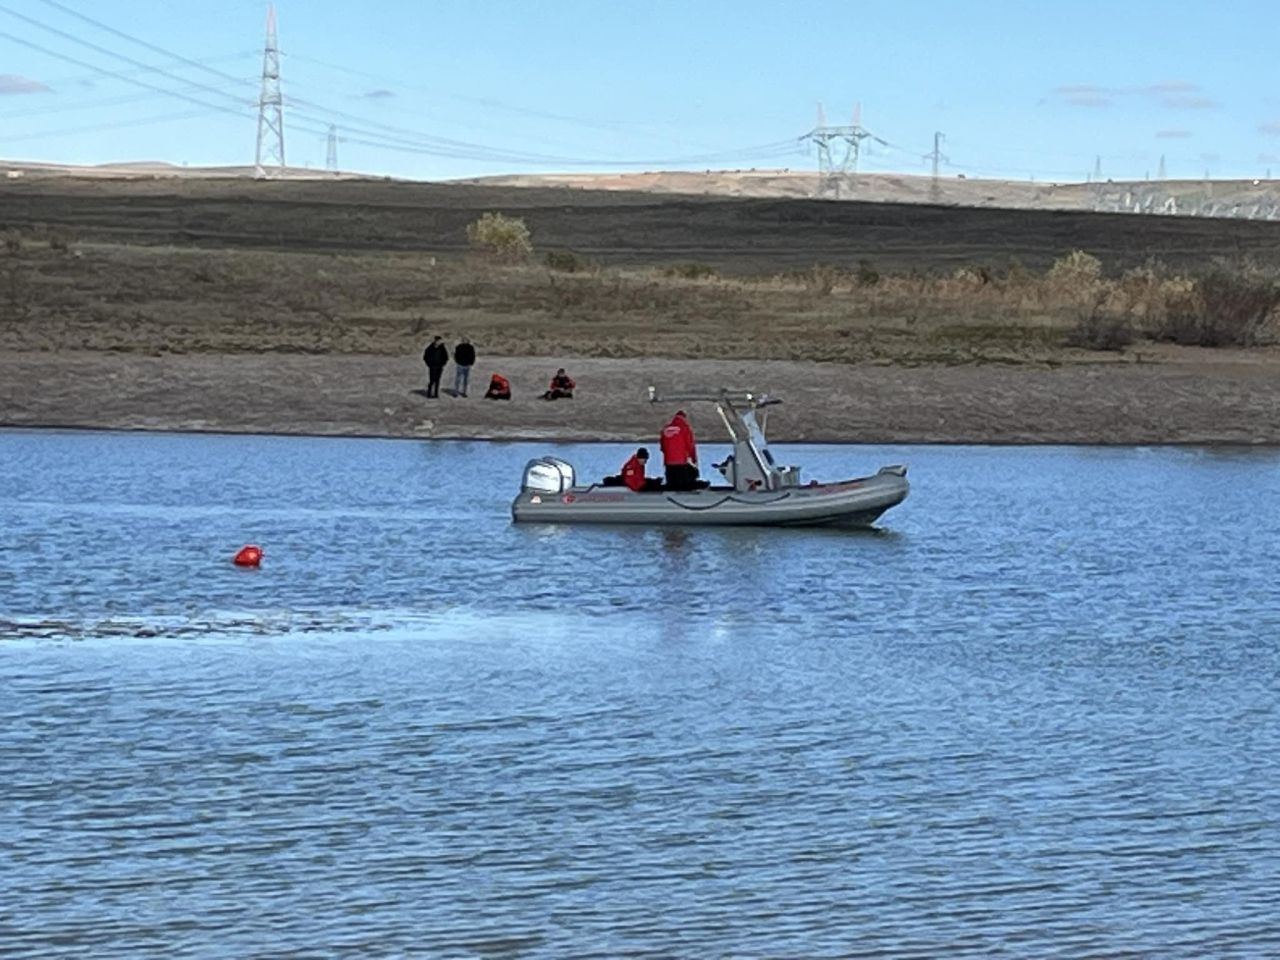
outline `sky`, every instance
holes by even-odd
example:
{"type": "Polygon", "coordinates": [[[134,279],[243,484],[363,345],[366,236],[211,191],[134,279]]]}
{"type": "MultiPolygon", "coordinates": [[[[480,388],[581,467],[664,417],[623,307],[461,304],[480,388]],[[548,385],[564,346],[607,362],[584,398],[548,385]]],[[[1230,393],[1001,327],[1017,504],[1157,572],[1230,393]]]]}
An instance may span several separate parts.
{"type": "MultiPolygon", "coordinates": [[[[828,124],[852,124],[856,108],[868,133],[859,169],[926,174],[935,131],[944,134],[942,174],[1056,181],[1084,180],[1099,166],[1104,178],[1139,179],[1164,170],[1172,178],[1280,176],[1280,81],[1274,2],[1210,2],[938,0],[856,3],[851,0],[524,0],[277,0],[277,18],[288,165],[324,168],[329,125],[336,127],[339,166],[344,170],[425,180],[521,172],[782,168],[816,170],[816,151],[801,137],[815,127],[820,103],[828,124]]],[[[253,163],[268,5],[249,0],[0,0],[0,159],[82,164],[151,161],[198,166],[253,163]]]]}

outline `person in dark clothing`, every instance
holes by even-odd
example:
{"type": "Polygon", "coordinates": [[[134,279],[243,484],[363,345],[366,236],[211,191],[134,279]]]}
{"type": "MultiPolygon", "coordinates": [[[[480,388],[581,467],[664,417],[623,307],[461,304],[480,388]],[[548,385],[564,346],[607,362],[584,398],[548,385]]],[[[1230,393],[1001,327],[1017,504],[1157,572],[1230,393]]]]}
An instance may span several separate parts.
{"type": "Polygon", "coordinates": [[[563,398],[573,399],[573,392],[576,385],[574,380],[567,375],[564,368],[559,368],[550,383],[550,387],[544,395],[544,400],[553,400],[563,398]]]}
{"type": "Polygon", "coordinates": [[[459,343],[454,350],[454,361],[456,365],[454,390],[455,396],[466,397],[471,369],[476,360],[476,350],[467,337],[462,337],[459,343]]]}
{"type": "Polygon", "coordinates": [[[436,335],[425,349],[423,355],[423,359],[428,371],[427,398],[439,398],[439,385],[441,374],[449,359],[449,353],[440,336],[436,335]]]}
{"type": "Polygon", "coordinates": [[[508,379],[497,373],[492,374],[490,383],[484,397],[488,399],[503,400],[511,400],[511,392],[510,383],[508,379]]]}

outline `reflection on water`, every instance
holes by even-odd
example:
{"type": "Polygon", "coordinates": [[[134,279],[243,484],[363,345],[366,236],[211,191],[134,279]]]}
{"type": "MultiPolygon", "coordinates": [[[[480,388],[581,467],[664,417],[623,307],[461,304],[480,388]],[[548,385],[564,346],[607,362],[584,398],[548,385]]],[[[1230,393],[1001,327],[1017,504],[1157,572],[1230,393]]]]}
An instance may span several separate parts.
{"type": "MultiPolygon", "coordinates": [[[[0,434],[0,842],[0,956],[780,956],[1268,956],[1280,954],[1273,899],[1280,882],[1280,734],[1277,667],[1280,458],[1272,452],[1167,449],[798,448],[787,455],[824,479],[910,462],[914,494],[874,531],[513,527],[508,508],[522,464],[541,449],[519,445],[13,432],[0,434]],[[236,570],[229,557],[246,541],[267,547],[261,570],[236,570]]],[[[615,470],[623,447],[560,448],[585,477],[615,470]]]]}

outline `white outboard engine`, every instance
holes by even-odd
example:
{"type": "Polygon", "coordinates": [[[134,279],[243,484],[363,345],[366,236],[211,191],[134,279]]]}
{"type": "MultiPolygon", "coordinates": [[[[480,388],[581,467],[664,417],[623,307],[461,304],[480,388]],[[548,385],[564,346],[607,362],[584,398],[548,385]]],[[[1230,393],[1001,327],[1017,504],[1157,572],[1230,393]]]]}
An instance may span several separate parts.
{"type": "Polygon", "coordinates": [[[521,491],[542,494],[557,494],[565,492],[575,486],[576,478],[574,467],[566,461],[550,456],[529,460],[525,468],[521,491]]]}

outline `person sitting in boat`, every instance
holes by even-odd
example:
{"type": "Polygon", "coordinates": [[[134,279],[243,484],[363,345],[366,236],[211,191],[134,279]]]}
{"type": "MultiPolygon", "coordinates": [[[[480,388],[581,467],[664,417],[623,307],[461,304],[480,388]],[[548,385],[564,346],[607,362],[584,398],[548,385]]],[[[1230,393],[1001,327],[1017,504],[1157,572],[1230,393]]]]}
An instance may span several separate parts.
{"type": "Polygon", "coordinates": [[[630,489],[635,492],[656,491],[662,489],[662,481],[658,478],[647,478],[646,473],[646,466],[650,455],[648,449],[641,447],[624,465],[621,472],[622,482],[630,489]]]}
{"type": "Polygon", "coordinates": [[[544,395],[544,400],[553,400],[563,398],[573,399],[573,392],[576,385],[574,380],[568,376],[564,368],[559,368],[550,383],[550,388],[544,395]]]}
{"type": "Polygon", "coordinates": [[[684,411],[679,410],[661,432],[660,441],[664,462],[667,488],[671,490],[689,491],[709,486],[706,482],[699,480],[696,444],[691,426],[684,411]]]}
{"type": "Polygon", "coordinates": [[[496,372],[491,375],[491,380],[484,397],[488,399],[505,400],[511,400],[511,392],[509,380],[496,372]]]}

